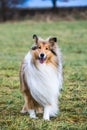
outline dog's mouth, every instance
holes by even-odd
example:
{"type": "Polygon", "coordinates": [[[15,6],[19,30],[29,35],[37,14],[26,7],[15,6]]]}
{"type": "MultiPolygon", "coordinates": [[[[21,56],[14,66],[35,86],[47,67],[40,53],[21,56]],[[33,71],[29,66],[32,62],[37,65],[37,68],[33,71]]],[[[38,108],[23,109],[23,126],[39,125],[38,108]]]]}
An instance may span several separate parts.
{"type": "Polygon", "coordinates": [[[45,62],[46,58],[39,58],[39,62],[42,64],[45,62]]]}

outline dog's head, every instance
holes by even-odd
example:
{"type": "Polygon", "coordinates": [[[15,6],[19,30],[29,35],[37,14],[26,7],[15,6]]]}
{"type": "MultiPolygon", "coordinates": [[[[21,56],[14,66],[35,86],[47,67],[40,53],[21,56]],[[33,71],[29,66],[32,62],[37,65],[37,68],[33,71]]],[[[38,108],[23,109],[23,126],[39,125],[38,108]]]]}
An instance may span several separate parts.
{"type": "Polygon", "coordinates": [[[32,45],[32,50],[33,60],[37,60],[42,64],[45,62],[46,63],[50,62],[53,56],[57,57],[55,56],[57,56],[56,50],[57,46],[56,42],[57,44],[57,38],[55,37],[50,37],[45,40],[43,40],[43,39],[38,37],[37,35],[33,35],[34,43],[33,47],[32,45]]]}

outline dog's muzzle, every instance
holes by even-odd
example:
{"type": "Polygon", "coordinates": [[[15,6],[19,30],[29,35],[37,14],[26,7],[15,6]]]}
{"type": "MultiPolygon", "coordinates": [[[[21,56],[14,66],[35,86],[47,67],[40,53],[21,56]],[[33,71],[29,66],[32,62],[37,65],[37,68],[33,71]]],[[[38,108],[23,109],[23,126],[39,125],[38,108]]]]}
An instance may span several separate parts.
{"type": "Polygon", "coordinates": [[[44,53],[40,53],[39,56],[39,60],[41,64],[44,63],[45,59],[46,59],[46,55],[44,53]]]}

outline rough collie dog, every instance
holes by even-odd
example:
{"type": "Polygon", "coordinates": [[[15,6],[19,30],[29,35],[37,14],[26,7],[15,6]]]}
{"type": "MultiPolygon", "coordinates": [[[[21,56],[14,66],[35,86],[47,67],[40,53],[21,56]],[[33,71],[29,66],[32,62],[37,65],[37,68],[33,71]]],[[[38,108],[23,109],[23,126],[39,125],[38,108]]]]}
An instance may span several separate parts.
{"type": "Polygon", "coordinates": [[[38,111],[40,112],[42,107],[43,113],[43,119],[48,120],[49,120],[51,116],[56,116],[56,115],[58,112],[58,100],[59,92],[61,88],[62,84],[62,69],[61,56],[60,51],[57,45],[57,38],[53,37],[50,37],[45,40],[44,40],[40,38],[35,35],[33,35],[34,43],[32,47],[25,57],[22,63],[20,71],[20,88],[22,93],[24,97],[25,102],[21,112],[22,113],[28,112],[31,118],[36,118],[36,112],[38,111]]]}

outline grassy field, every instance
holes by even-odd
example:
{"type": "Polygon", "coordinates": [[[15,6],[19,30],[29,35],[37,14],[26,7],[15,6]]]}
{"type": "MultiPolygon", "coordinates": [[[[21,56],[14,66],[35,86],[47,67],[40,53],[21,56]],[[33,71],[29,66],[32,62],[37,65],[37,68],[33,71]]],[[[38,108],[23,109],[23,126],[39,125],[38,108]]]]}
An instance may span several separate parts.
{"type": "Polygon", "coordinates": [[[23,22],[5,23],[0,24],[0,130],[87,130],[87,21],[61,22],[38,22],[27,21],[23,22]],[[39,119],[34,120],[29,118],[28,114],[23,115],[19,113],[21,109],[24,101],[19,89],[19,67],[21,63],[21,61],[29,49],[32,43],[33,43],[32,36],[34,34],[36,34],[45,38],[51,35],[52,36],[57,36],[59,41],[59,45],[61,49],[63,57],[63,74],[64,78],[63,89],[61,92],[60,97],[60,112],[56,118],[51,118],[51,121],[45,121],[42,119],[42,115],[38,115],[39,119]]]}

